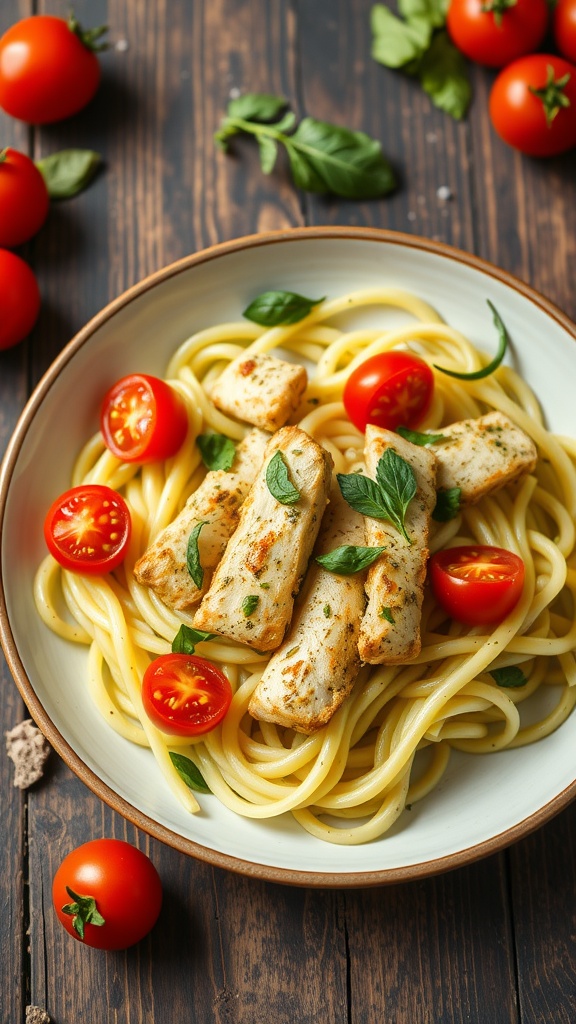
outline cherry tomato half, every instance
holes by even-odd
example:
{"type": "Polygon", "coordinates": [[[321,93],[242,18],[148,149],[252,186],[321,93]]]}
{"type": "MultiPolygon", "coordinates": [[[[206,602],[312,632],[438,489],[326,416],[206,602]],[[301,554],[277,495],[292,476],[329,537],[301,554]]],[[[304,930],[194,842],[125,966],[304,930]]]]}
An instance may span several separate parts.
{"type": "Polygon", "coordinates": [[[558,0],[553,10],[553,34],[556,45],[561,54],[576,65],[576,0],[558,0]]]}
{"type": "Polygon", "coordinates": [[[429,408],[432,400],[434,385],[433,373],[427,363],[415,355],[395,350],[370,357],[358,366],[350,375],[344,388],[343,399],[347,415],[359,430],[364,431],[368,423],[392,430],[402,426],[412,429],[419,425],[429,408]]]}
{"type": "Polygon", "coordinates": [[[512,5],[503,0],[451,0],[447,14],[447,29],[456,47],[472,61],[491,67],[503,67],[512,61],[537,49],[544,38],[548,21],[548,6],[546,0],[518,0],[512,5]]]}
{"type": "Polygon", "coordinates": [[[184,400],[172,386],[158,378],[142,374],[132,374],[118,381],[107,393],[104,399],[101,412],[101,428],[106,445],[122,461],[142,463],[165,459],[174,455],[182,445],[188,429],[188,418],[184,400]]]}
{"type": "Polygon", "coordinates": [[[513,62],[500,72],[492,87],[489,102],[489,111],[494,128],[506,143],[531,156],[544,157],[560,154],[576,146],[576,67],[558,56],[538,53],[525,57],[513,62]]]}
{"type": "Polygon", "coordinates": [[[100,30],[83,32],[73,17],[68,21],[49,15],[36,15],[22,19],[11,26],[0,39],[0,106],[9,115],[31,124],[41,124],[59,121],[76,113],[86,105],[96,92],[100,79],[100,66],[91,41],[101,34],[100,30]]]}
{"type": "Polygon", "coordinates": [[[39,231],[45,221],[49,207],[49,198],[47,188],[42,175],[32,160],[24,154],[10,148],[0,151],[0,246],[10,248],[20,245],[28,240],[39,231]]]}
{"type": "Polygon", "coordinates": [[[36,277],[26,262],[14,253],[5,249],[0,249],[0,350],[9,348],[21,341],[30,333],[36,321],[40,309],[41,299],[36,277]]]}
{"type": "Polygon", "coordinates": [[[429,564],[429,573],[433,591],[440,606],[453,618],[468,625],[494,624],[503,620],[516,605],[522,593],[525,571],[523,560],[513,552],[498,547],[478,545],[455,547],[440,551],[433,555],[429,564]]]}
{"type": "Polygon", "coordinates": [[[148,666],[143,679],[142,696],[144,708],[152,722],[165,733],[182,736],[195,736],[210,731],[223,719],[231,703],[232,693],[230,682],[221,670],[210,662],[195,655],[172,653],[157,658],[148,666]]]}
{"type": "Polygon", "coordinates": [[[62,567],[82,574],[103,575],[117,567],[124,560],[131,533],[131,516],[127,505],[119,493],[104,485],[86,484],[71,488],[55,500],[49,510],[44,523],[44,535],[49,551],[62,567]]]}
{"type": "Polygon", "coordinates": [[[114,839],[97,839],[81,845],[66,856],[55,873],[52,889],[53,905],[59,920],[70,935],[94,948],[108,950],[124,949],[141,940],[155,924],[160,912],[162,901],[162,886],[157,870],[146,855],[126,842],[114,839]]]}

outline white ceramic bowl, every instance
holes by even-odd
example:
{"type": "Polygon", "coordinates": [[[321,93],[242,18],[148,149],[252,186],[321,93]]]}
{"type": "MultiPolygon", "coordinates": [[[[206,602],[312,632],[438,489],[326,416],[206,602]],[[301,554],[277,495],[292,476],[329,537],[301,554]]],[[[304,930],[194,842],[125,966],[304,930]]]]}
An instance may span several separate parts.
{"type": "Polygon", "coordinates": [[[237,319],[253,295],[271,288],[291,289],[312,296],[336,296],[346,291],[385,283],[411,289],[436,307],[446,320],[481,344],[492,329],[486,298],[493,300],[514,341],[513,358],[520,372],[536,389],[553,430],[574,434],[573,383],[576,370],[576,328],[559,310],[518,280],[468,254],[412,236],[352,228],[311,228],[258,236],[225,243],[182,260],[141,282],[102,311],[63,350],[39,384],[23,412],[4,459],[0,479],[1,582],[0,587],[0,627],[2,643],[15,681],[34,719],[68,765],[100,797],[141,828],[175,848],[209,862],[261,878],[304,885],[335,886],[371,885],[420,877],[464,864],[499,849],[547,821],[576,795],[576,714],[549,738],[527,748],[482,757],[455,755],[438,790],[406,813],[386,837],[361,847],[332,846],[314,839],[288,819],[259,822],[236,817],[211,797],[203,800],[203,814],[189,815],[175,803],[147,750],[134,747],[108,728],[95,710],[83,685],[85,653],[52,635],[36,615],[32,593],[34,571],[45,552],[42,531],[43,515],[55,494],[68,488],[71,467],[82,442],[97,428],[97,412],[103,390],[116,378],[135,370],[161,375],[175,347],[194,331],[217,322],[237,319]]]}

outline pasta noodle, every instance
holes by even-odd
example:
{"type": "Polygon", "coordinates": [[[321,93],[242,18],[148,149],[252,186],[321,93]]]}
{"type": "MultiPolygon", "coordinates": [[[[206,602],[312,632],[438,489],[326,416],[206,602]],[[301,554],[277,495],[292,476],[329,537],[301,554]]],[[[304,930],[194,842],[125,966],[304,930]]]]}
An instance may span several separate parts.
{"type": "Polygon", "coordinates": [[[141,466],[122,464],[105,448],[100,434],[90,439],[78,456],[72,483],[100,483],[121,490],[130,507],[134,526],[126,563],[112,575],[98,579],[62,571],[49,555],[38,569],[34,593],[38,609],[47,626],[67,641],[88,646],[87,683],[96,707],[110,725],[129,742],[150,747],[172,791],[193,812],[199,804],[174,767],[169,751],[182,752],[195,763],[215,797],[237,814],[262,820],[288,812],[313,836],[333,843],[357,845],[383,835],[411,802],[425,798],[442,778],[454,749],[480,755],[532,743],[551,733],[568,717],[576,702],[575,530],[576,508],[576,440],[548,432],[535,395],[513,369],[503,365],[487,377],[464,381],[437,373],[433,402],[421,431],[497,409],[512,418],[537,444],[540,457],[535,473],[467,508],[450,521],[433,527],[431,551],[455,544],[488,544],[510,549],[522,557],[527,571],[523,597],[506,619],[493,628],[466,627],[446,619],[429,595],[425,596],[421,653],[407,665],[362,667],[352,693],[324,728],[309,736],[250,718],[247,705],[269,657],[223,639],[202,642],[201,655],[223,667],[235,694],[223,724],[195,740],[165,736],[147,719],[140,700],[140,680],[151,658],[167,653],[183,620],[136,580],[131,567],[149,543],[172,519],[206,474],[194,437],[210,429],[239,441],[249,429],[214,408],[203,389],[239,353],[285,352],[289,358],[314,364],[302,406],[293,420],[331,452],[337,473],[350,473],[363,464],[363,437],[347,419],[341,397],[348,374],[370,355],[400,347],[415,352],[427,361],[471,373],[485,365],[488,358],[417,296],[394,288],[352,293],[321,302],[299,323],[267,330],[252,323],[225,323],[199,332],[179,346],[167,368],[166,378],[187,398],[192,426],[182,450],[168,462],[141,466]],[[376,306],[399,309],[408,315],[402,325],[347,329],[348,313],[376,306]],[[519,664],[527,682],[514,689],[497,685],[491,671],[519,664]]]}

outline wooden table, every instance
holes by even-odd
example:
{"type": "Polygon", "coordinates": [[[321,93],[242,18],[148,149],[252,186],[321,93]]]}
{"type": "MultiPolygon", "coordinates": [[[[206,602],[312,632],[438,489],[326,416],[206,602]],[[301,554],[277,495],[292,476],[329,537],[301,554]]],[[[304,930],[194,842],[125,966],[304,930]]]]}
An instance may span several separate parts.
{"type": "MultiPolygon", "coordinates": [[[[0,115],[0,141],[38,157],[65,147],[94,148],[104,156],[105,169],[85,194],[54,206],[42,232],[21,251],[37,271],[44,300],[40,320],[29,341],[0,355],[0,445],[3,449],[29,392],[61,348],[94,313],[140,278],[197,249],[256,231],[305,224],[358,224],[395,229],[441,240],[487,258],[534,286],[576,319],[576,153],[550,161],[531,161],[505,147],[492,132],[486,110],[492,73],[473,68],[474,103],[467,119],[459,124],[433,107],[414,82],[375,63],[370,56],[369,0],[78,0],[75,13],[86,25],[109,23],[112,48],[102,57],[103,81],[97,98],[82,115],[37,131],[0,115]],[[358,203],[300,195],[292,186],[283,161],[269,178],[260,173],[255,145],[246,140],[228,158],[214,147],[213,134],[234,91],[285,94],[297,111],[366,131],[381,140],[401,179],[398,190],[387,199],[358,203]]],[[[576,1018],[576,807],[504,852],[437,878],[371,890],[306,890],[252,880],[187,858],[139,833],[100,801],[53,755],[43,781],[24,793],[13,787],[12,765],[0,758],[3,869],[0,875],[0,1019],[3,1024],[22,1024],[27,1003],[45,1007],[56,1024],[185,1024],[215,1021],[219,1024],[454,1024],[571,1024],[576,1018]],[[148,939],[124,953],[103,954],[71,941],[56,921],[49,898],[52,875],[61,858],[75,845],[98,836],[124,837],[150,854],[165,884],[162,918],[148,939]]],[[[33,10],[67,15],[68,3],[2,0],[0,31],[33,10]]],[[[0,668],[2,728],[9,729],[26,714],[4,662],[0,668]]]]}

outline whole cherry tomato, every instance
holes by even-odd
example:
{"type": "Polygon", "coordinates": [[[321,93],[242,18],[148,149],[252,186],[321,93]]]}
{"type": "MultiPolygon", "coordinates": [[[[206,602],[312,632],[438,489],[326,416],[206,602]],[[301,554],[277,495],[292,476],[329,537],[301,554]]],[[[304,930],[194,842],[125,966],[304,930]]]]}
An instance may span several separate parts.
{"type": "Polygon", "coordinates": [[[182,736],[196,736],[210,731],[222,720],[229,708],[232,698],[232,690],[229,680],[216,665],[198,656],[178,653],[171,653],[158,657],[150,663],[145,673],[142,688],[142,697],[144,708],[152,722],[165,733],[182,736]]]}
{"type": "Polygon", "coordinates": [[[0,248],[0,350],[10,348],[25,338],[30,332],[36,321],[40,308],[40,293],[35,276],[27,263],[14,253],[0,248]]]}
{"type": "Polygon", "coordinates": [[[442,609],[454,619],[469,625],[480,625],[497,623],[503,620],[516,605],[521,595],[524,583],[525,569],[522,559],[513,552],[493,546],[476,545],[450,548],[438,552],[430,558],[429,573],[433,592],[442,609]]]}
{"type": "Polygon", "coordinates": [[[553,13],[553,34],[556,45],[561,54],[576,65],[576,0],[557,0],[553,13]]]}
{"type": "Polygon", "coordinates": [[[51,15],[36,15],[20,20],[5,32],[0,41],[0,107],[11,116],[32,124],[40,124],[58,121],[77,113],[93,98],[100,81],[100,66],[95,50],[103,48],[99,41],[104,29],[83,30],[72,14],[68,21],[51,15]]]}
{"type": "Polygon", "coordinates": [[[124,560],[131,533],[131,518],[129,509],[121,495],[109,487],[97,484],[84,484],[72,488],[62,494],[54,501],[47,514],[44,524],[45,541],[51,554],[62,567],[82,574],[103,575],[117,567],[124,560]]]}
{"type": "Polygon", "coordinates": [[[411,429],[419,425],[429,408],[433,397],[434,382],[433,373],[427,363],[415,355],[397,350],[370,356],[351,373],[344,388],[343,401],[348,417],[360,431],[364,431],[368,423],[392,430],[404,426],[411,429]]]}
{"type": "Polygon", "coordinates": [[[514,60],[537,49],[544,37],[548,21],[548,6],[545,0],[467,0],[451,0],[447,14],[447,28],[452,40],[459,50],[475,62],[492,67],[502,67],[514,60]]]}
{"type": "Polygon", "coordinates": [[[146,855],[126,842],[114,839],[97,839],[79,846],[66,856],[55,873],[52,889],[53,905],[59,920],[71,936],[94,948],[108,950],[124,949],[138,942],[152,929],[159,915],[162,902],[162,886],[157,870],[146,855]]]}
{"type": "Polygon", "coordinates": [[[559,154],[576,146],[576,67],[558,56],[545,54],[534,54],[513,62],[500,72],[492,87],[489,104],[490,117],[497,133],[511,146],[531,156],[550,156],[559,154]]]}
{"type": "Polygon", "coordinates": [[[173,387],[161,379],[143,374],[131,374],[117,382],[106,394],[101,409],[101,429],[106,444],[113,454],[124,461],[142,463],[169,458],[177,452],[185,439],[188,427],[188,418],[184,400],[173,387]]]}
{"type": "Polygon", "coordinates": [[[33,161],[28,156],[10,148],[0,151],[0,246],[10,248],[20,245],[28,240],[40,230],[47,216],[49,207],[49,195],[42,175],[33,161]]]}

